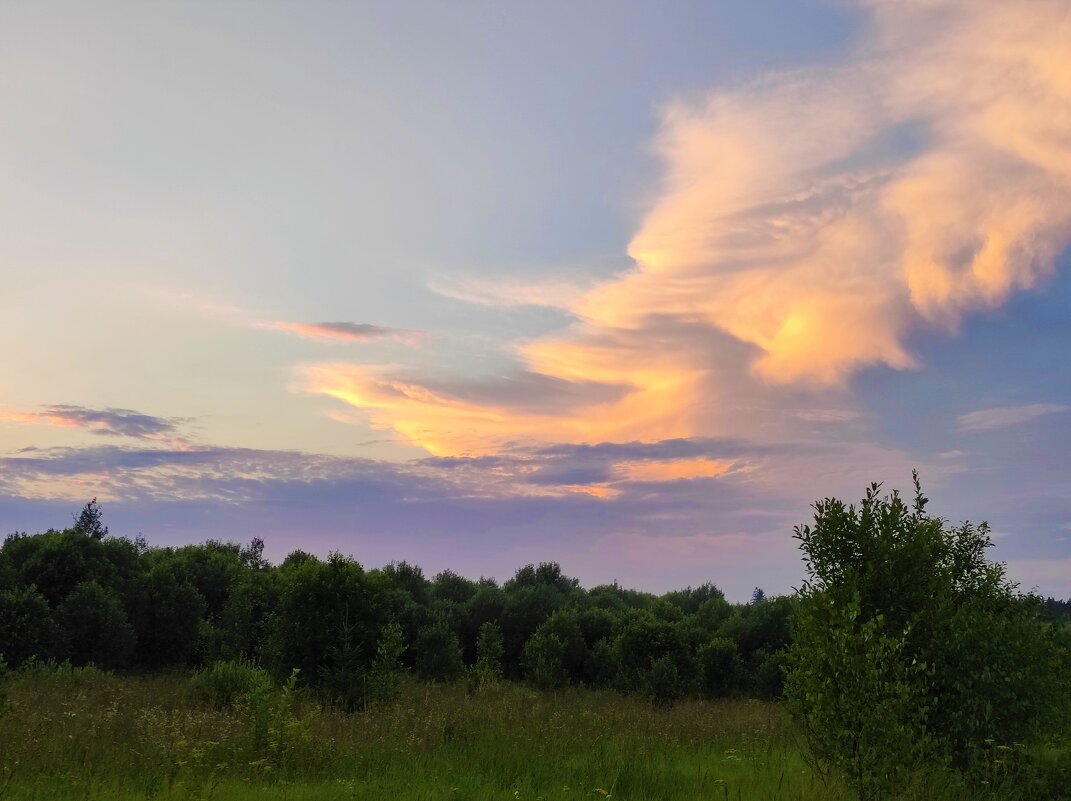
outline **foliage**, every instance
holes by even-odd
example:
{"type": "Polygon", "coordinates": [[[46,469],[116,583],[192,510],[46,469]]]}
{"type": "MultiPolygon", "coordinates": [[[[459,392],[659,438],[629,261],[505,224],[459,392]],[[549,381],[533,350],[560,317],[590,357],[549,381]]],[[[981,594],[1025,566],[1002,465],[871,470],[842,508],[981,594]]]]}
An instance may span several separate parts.
{"type": "Polygon", "coordinates": [[[1004,566],[987,562],[988,527],[965,524],[953,530],[924,511],[927,502],[915,477],[915,503],[909,507],[896,492],[885,495],[873,484],[858,508],[830,498],[815,504],[815,525],[796,528],[808,576],[800,592],[792,621],[793,635],[786,692],[818,766],[845,774],[861,800],[887,796],[917,764],[951,765],[970,774],[979,772],[988,744],[1024,741],[1039,731],[1055,697],[1060,697],[1058,655],[1046,625],[1040,622],[1033,604],[1022,599],[1004,577],[1004,566]]]}
{"type": "Polygon", "coordinates": [[[525,678],[535,686],[541,689],[552,689],[564,686],[569,681],[565,666],[566,645],[560,637],[548,628],[542,627],[533,634],[524,646],[524,666],[525,678]]]}
{"type": "Polygon", "coordinates": [[[369,689],[371,699],[382,702],[393,700],[400,695],[401,685],[406,669],[402,662],[402,655],[407,649],[402,628],[397,622],[393,620],[383,627],[369,676],[369,689]]]}
{"type": "Polygon", "coordinates": [[[470,674],[471,687],[476,690],[496,685],[502,678],[502,662],[504,651],[504,644],[501,630],[494,622],[485,622],[480,626],[476,649],[476,660],[470,674]]]}
{"type": "Polygon", "coordinates": [[[733,693],[742,679],[743,667],[736,644],[732,640],[716,636],[700,647],[697,654],[701,679],[701,689],[704,696],[708,698],[727,697],[733,693]]]}
{"type": "Polygon", "coordinates": [[[218,661],[207,668],[194,674],[192,685],[195,695],[216,708],[230,707],[254,694],[271,688],[273,684],[270,676],[263,668],[244,658],[239,658],[234,660],[218,661]]]}
{"type": "Polygon", "coordinates": [[[94,664],[103,668],[125,667],[135,651],[136,636],[117,595],[93,581],[78,584],[57,608],[55,616],[59,626],[63,655],[75,665],[94,664]]]}
{"type": "MultiPolygon", "coordinates": [[[[769,596],[733,604],[710,582],[659,596],[608,584],[585,590],[555,562],[527,565],[501,585],[491,579],[472,580],[446,570],[430,581],[419,567],[402,562],[371,570],[337,552],[324,559],[296,550],[276,566],[265,560],[262,540],[243,545],[214,541],[174,548],[149,547],[143,539],[92,535],[72,528],[9,536],[0,547],[0,651],[15,668],[34,656],[132,670],[195,669],[221,661],[244,661],[262,666],[279,683],[296,667],[309,693],[339,711],[363,709],[371,702],[396,696],[410,671],[418,678],[445,682],[466,674],[473,689],[523,677],[541,686],[584,685],[657,699],[736,696],[780,698],[789,632],[790,598],[769,596]]],[[[1014,664],[1024,664],[1032,681],[1071,673],[1056,667],[1050,640],[1062,638],[1063,653],[1071,652],[1071,603],[1049,600],[1040,605],[1055,630],[1038,629],[1032,608],[1012,594],[962,590],[942,601],[945,612],[914,619],[903,648],[916,651],[939,635],[947,647],[928,662],[928,685],[934,696],[926,726],[954,733],[934,741],[965,770],[989,757],[976,744],[998,724],[1006,731],[995,742],[1011,742],[1009,731],[1023,739],[1045,724],[1031,714],[1035,696],[1001,680],[1014,664]],[[1005,600],[960,602],[970,596],[1005,600]],[[941,685],[937,674],[956,678],[941,685]]],[[[902,558],[889,581],[875,572],[872,583],[890,587],[889,594],[870,589],[859,595],[860,619],[881,611],[886,637],[904,629],[904,610],[916,608],[940,587],[902,558]]],[[[1051,697],[1071,697],[1063,688],[1050,688],[1051,697]]],[[[969,563],[972,551],[964,545],[958,558],[969,563]]]]}
{"type": "Polygon", "coordinates": [[[102,518],[102,511],[95,497],[87,503],[76,517],[72,530],[77,533],[98,540],[102,539],[108,535],[109,531],[107,526],[103,525],[102,518]]]}
{"type": "Polygon", "coordinates": [[[463,664],[459,639],[443,617],[439,617],[431,624],[421,629],[413,646],[417,653],[415,667],[418,676],[423,679],[433,681],[449,681],[457,678],[463,673],[463,664]]]}
{"type": "Polygon", "coordinates": [[[0,653],[11,665],[16,667],[33,657],[49,657],[55,655],[58,632],[48,603],[32,584],[28,587],[0,590],[0,653]]]}

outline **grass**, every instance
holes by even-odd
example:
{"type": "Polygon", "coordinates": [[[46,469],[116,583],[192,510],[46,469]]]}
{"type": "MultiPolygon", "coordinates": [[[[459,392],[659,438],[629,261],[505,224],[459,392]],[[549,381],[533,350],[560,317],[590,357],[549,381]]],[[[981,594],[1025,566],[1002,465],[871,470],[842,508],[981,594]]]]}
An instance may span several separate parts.
{"type": "MultiPolygon", "coordinates": [[[[781,707],[754,701],[685,702],[666,709],[613,694],[577,689],[545,694],[516,685],[498,685],[470,697],[462,686],[407,685],[401,700],[353,716],[321,709],[297,693],[274,690],[221,709],[203,700],[188,675],[118,677],[93,670],[63,669],[16,674],[8,682],[8,709],[0,718],[0,800],[132,799],[308,801],[354,799],[405,801],[554,801],[618,799],[625,801],[766,801],[839,801],[849,796],[818,781],[805,765],[781,707]]],[[[916,798],[960,798],[932,785],[918,790],[916,798]]]]}

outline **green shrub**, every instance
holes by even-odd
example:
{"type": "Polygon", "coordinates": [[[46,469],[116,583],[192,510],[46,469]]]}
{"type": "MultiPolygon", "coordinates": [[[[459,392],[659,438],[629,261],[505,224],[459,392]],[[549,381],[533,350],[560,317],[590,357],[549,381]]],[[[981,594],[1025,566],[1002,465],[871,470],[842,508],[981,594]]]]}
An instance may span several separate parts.
{"type": "Polygon", "coordinates": [[[240,658],[236,660],[217,661],[208,668],[195,674],[193,681],[194,691],[199,698],[218,708],[225,708],[262,690],[271,689],[272,683],[270,676],[266,671],[251,661],[240,658]]]}
{"type": "Polygon", "coordinates": [[[796,528],[808,574],[793,611],[786,694],[818,765],[844,775],[860,800],[887,797],[901,787],[906,769],[950,766],[978,789],[994,786],[987,774],[994,747],[1013,749],[1016,742],[1031,742],[1051,723],[1065,685],[1051,627],[1040,620],[1035,601],[1019,595],[1005,577],[1004,565],[986,560],[990,532],[985,524],[947,529],[943,520],[928,515],[916,474],[914,504],[910,507],[895,492],[884,496],[874,483],[858,508],[830,498],[815,504],[815,524],[796,528]]]}
{"type": "Polygon", "coordinates": [[[676,664],[671,655],[667,654],[652,661],[651,668],[647,675],[647,695],[653,703],[659,706],[668,707],[685,695],[685,684],[680,677],[676,664]]]}
{"type": "Polygon", "coordinates": [[[297,683],[299,670],[295,668],[282,688],[265,685],[259,685],[243,698],[240,705],[245,714],[245,739],[249,765],[258,773],[270,776],[290,771],[313,758],[311,728],[318,711],[313,710],[304,715],[299,714],[297,708],[297,683]]]}

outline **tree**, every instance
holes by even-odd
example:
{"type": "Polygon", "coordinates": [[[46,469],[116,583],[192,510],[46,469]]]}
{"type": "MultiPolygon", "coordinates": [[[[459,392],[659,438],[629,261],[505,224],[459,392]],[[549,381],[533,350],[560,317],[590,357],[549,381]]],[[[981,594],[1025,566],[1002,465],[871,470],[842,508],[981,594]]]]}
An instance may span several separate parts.
{"type": "Polygon", "coordinates": [[[903,780],[903,774],[919,763],[951,764],[967,774],[980,763],[990,744],[1023,741],[1037,730],[1059,690],[1057,655],[1050,632],[1030,605],[1004,577],[1004,567],[984,558],[990,541],[986,524],[948,529],[943,520],[925,513],[926,502],[916,473],[914,506],[907,505],[896,492],[883,495],[879,484],[872,485],[858,508],[830,498],[816,503],[814,525],[796,527],[807,575],[792,613],[793,643],[789,651],[786,693],[818,768],[844,773],[860,800],[882,798],[903,780]]]}
{"type": "Polygon", "coordinates": [[[56,618],[60,628],[64,656],[77,665],[93,664],[106,668],[124,667],[133,653],[136,640],[135,633],[119,600],[115,595],[94,581],[89,581],[78,585],[56,610],[56,618]]]}
{"type": "Polygon", "coordinates": [[[33,586],[26,588],[16,588],[0,590],[0,655],[11,667],[17,667],[31,657],[46,658],[54,656],[57,638],[57,629],[47,601],[33,586]]]}
{"type": "Polygon", "coordinates": [[[464,670],[462,659],[460,643],[456,634],[450,627],[445,618],[439,617],[430,625],[426,626],[419,632],[413,647],[415,653],[414,660],[416,672],[423,679],[433,681],[449,681],[458,678],[464,670]]]}
{"type": "Polygon", "coordinates": [[[75,517],[74,531],[97,540],[105,538],[108,534],[108,527],[102,524],[102,511],[95,497],[84,506],[79,515],[75,517]]]}
{"type": "Polygon", "coordinates": [[[477,686],[481,687],[495,684],[501,680],[503,671],[502,663],[504,652],[504,642],[502,632],[498,625],[492,622],[485,622],[480,627],[477,640],[476,651],[476,660],[474,668],[477,686]]]}
{"type": "Polygon", "coordinates": [[[523,654],[523,663],[525,678],[540,689],[554,689],[564,685],[569,681],[565,666],[566,644],[547,627],[540,627],[525,644],[523,654]]]}
{"type": "Polygon", "coordinates": [[[189,581],[176,575],[165,561],[151,567],[135,584],[130,612],[130,617],[137,636],[137,659],[143,665],[154,668],[186,665],[192,662],[197,650],[200,627],[206,608],[204,598],[189,581]]]}
{"type": "Polygon", "coordinates": [[[700,647],[697,654],[701,680],[701,688],[705,697],[710,698],[726,697],[731,694],[738,684],[742,670],[742,664],[736,644],[732,641],[724,638],[715,637],[700,647]]]}
{"type": "Polygon", "coordinates": [[[369,685],[370,697],[376,701],[390,701],[398,696],[405,671],[401,658],[407,648],[402,628],[397,622],[392,620],[385,625],[382,629],[369,676],[369,685]]]}

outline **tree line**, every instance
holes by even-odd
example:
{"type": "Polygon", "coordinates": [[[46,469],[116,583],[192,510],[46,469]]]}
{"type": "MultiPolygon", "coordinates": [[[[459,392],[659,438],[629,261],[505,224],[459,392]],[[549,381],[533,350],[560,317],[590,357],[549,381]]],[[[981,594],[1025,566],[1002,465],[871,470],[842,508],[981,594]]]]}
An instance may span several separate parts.
{"type": "Polygon", "coordinates": [[[732,604],[713,583],[658,595],[609,584],[585,589],[553,562],[526,565],[501,584],[490,578],[470,579],[448,570],[428,578],[419,567],[402,561],[371,570],[337,552],[323,559],[297,549],[276,566],[265,559],[261,539],[244,545],[214,540],[180,547],[151,547],[141,538],[112,537],[102,523],[99,505],[93,500],[67,529],[8,536],[0,549],[0,653],[10,666],[48,659],[112,669],[155,670],[205,667],[221,660],[246,660],[262,666],[282,682],[296,667],[301,682],[349,708],[361,704],[378,657],[395,659],[400,667],[427,681],[521,679],[546,689],[575,684],[604,687],[665,702],[687,696],[719,697],[737,695],[773,698],[782,692],[784,652],[789,643],[789,599],[756,593],[748,604],[732,604]]]}

